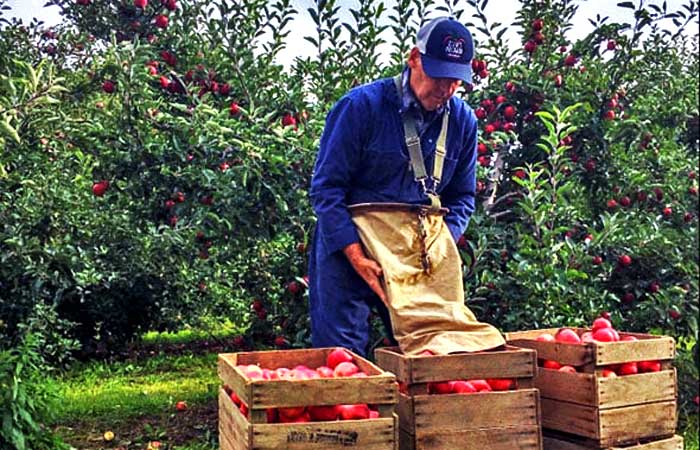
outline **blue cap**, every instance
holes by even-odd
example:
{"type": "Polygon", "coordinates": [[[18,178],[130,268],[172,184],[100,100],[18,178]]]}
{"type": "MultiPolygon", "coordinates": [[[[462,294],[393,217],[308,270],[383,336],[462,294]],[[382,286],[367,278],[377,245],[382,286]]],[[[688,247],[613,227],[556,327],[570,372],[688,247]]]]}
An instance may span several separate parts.
{"type": "Polygon", "coordinates": [[[430,21],[421,28],[417,34],[416,47],[420,50],[423,69],[427,75],[433,78],[449,78],[460,79],[470,84],[472,77],[471,59],[473,59],[474,51],[473,39],[468,29],[457,20],[451,17],[438,17],[430,21]]]}

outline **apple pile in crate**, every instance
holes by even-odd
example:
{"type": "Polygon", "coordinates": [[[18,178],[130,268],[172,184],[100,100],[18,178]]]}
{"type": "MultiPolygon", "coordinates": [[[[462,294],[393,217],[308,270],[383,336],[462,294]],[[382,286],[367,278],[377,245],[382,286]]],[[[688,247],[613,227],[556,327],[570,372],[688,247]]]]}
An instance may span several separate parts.
{"type": "MultiPolygon", "coordinates": [[[[307,380],[311,379],[352,377],[357,378],[368,377],[367,373],[363,371],[353,362],[354,358],[349,352],[341,348],[336,348],[329,353],[325,364],[314,369],[302,364],[298,365],[293,368],[281,367],[274,369],[262,368],[258,365],[254,364],[236,366],[249,380],[307,380]]],[[[316,405],[279,408],[267,408],[266,413],[268,423],[297,423],[314,421],[355,420],[379,418],[379,413],[377,409],[365,403],[358,404],[316,405]]],[[[249,408],[229,386],[223,387],[244,416],[248,416],[249,408]]]]}
{"type": "Polygon", "coordinates": [[[640,441],[662,441],[674,436],[676,424],[677,376],[672,364],[675,353],[675,340],[670,337],[617,331],[607,318],[601,317],[594,320],[591,328],[566,328],[522,331],[505,334],[509,345],[536,350],[539,363],[535,384],[540,392],[543,431],[546,437],[567,442],[571,448],[607,448],[633,444],[640,441]]]}
{"type": "MultiPolygon", "coordinates": [[[[453,380],[437,382],[431,382],[427,384],[428,394],[472,394],[482,392],[515,390],[518,384],[516,378],[483,378],[481,379],[453,380]]],[[[408,385],[404,382],[399,382],[399,393],[408,394],[408,385]]],[[[425,350],[418,355],[421,356],[436,356],[436,354],[429,350],[425,350]]]]}
{"type": "Polygon", "coordinates": [[[219,437],[221,450],[329,450],[353,447],[368,450],[395,450],[398,444],[397,429],[398,418],[394,412],[398,399],[396,377],[356,354],[341,348],[324,348],[232,353],[219,355],[218,371],[222,384],[219,394],[219,437]]]}
{"type": "MultiPolygon", "coordinates": [[[[544,332],[535,339],[541,342],[553,342],[573,344],[616,342],[627,342],[638,341],[638,338],[631,334],[620,334],[612,325],[610,321],[602,316],[593,321],[591,330],[584,331],[579,335],[573,328],[559,328],[556,333],[544,332]]],[[[600,376],[605,377],[610,377],[632,375],[640,373],[659,372],[662,367],[662,360],[652,360],[648,361],[632,361],[623,363],[600,366],[600,376]]],[[[540,358],[539,363],[542,368],[557,370],[564,372],[583,372],[582,366],[575,367],[569,364],[563,364],[555,360],[540,358]]]]}
{"type": "Polygon", "coordinates": [[[536,369],[536,351],[508,346],[504,350],[442,355],[434,355],[430,352],[414,355],[403,354],[398,348],[381,348],[374,351],[377,364],[383,369],[395,374],[399,384],[399,449],[407,450],[542,450],[538,390],[532,387],[536,369]]]}

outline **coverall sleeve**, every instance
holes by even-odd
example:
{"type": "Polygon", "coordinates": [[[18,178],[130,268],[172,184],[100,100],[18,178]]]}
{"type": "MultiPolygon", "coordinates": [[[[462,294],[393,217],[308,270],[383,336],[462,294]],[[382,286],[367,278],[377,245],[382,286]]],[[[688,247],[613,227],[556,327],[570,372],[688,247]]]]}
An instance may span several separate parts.
{"type": "Polygon", "coordinates": [[[443,206],[449,207],[449,212],[445,217],[445,221],[455,241],[457,241],[467,228],[469,220],[475,209],[476,171],[476,151],[478,140],[477,134],[478,132],[477,123],[474,113],[470,111],[467,117],[468,123],[465,128],[466,132],[463,147],[458,159],[456,168],[453,176],[441,194],[443,206]]]}
{"type": "Polygon", "coordinates": [[[366,132],[366,128],[358,99],[347,96],[339,100],[328,114],[311,182],[310,191],[311,204],[317,217],[316,233],[319,233],[327,255],[339,250],[352,243],[359,242],[359,236],[347,208],[346,197],[361,159],[363,137],[366,132]]]}

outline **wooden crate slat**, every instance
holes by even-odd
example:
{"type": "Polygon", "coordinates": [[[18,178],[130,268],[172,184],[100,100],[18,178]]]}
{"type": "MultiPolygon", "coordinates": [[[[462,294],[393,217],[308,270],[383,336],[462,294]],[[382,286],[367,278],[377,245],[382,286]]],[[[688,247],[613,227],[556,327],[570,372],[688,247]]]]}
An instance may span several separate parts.
{"type": "Polygon", "coordinates": [[[602,410],[595,407],[575,404],[541,397],[542,423],[543,428],[565,432],[598,441],[602,446],[628,442],[658,436],[671,435],[675,432],[676,420],[676,401],[666,401],[602,410]]]}
{"type": "Polygon", "coordinates": [[[423,357],[403,355],[393,348],[387,349],[382,348],[375,351],[375,357],[379,366],[388,371],[394,373],[399,381],[410,384],[463,379],[492,378],[534,378],[536,367],[536,356],[535,352],[509,346],[505,350],[490,352],[480,352],[423,357]]]}
{"type": "MultiPolygon", "coordinates": [[[[558,329],[545,329],[506,333],[507,342],[514,346],[533,349],[537,351],[538,358],[554,360],[562,364],[577,366],[592,364],[598,366],[628,362],[654,360],[672,360],[675,355],[675,342],[673,338],[666,336],[655,336],[636,333],[621,333],[621,336],[629,335],[637,337],[638,341],[626,341],[603,343],[569,344],[565,343],[535,341],[536,337],[543,333],[555,334],[558,329]]],[[[578,332],[591,331],[583,328],[572,328],[578,332]]]]}
{"type": "Polygon", "coordinates": [[[596,357],[595,361],[596,365],[604,365],[638,361],[657,360],[669,360],[674,358],[675,354],[675,342],[673,338],[669,337],[660,337],[653,339],[640,339],[636,341],[630,341],[596,344],[596,357]]]}
{"type": "Polygon", "coordinates": [[[399,428],[409,430],[411,434],[415,434],[414,396],[411,396],[400,393],[397,408],[397,414],[399,418],[399,428]]]}
{"type": "Polygon", "coordinates": [[[644,438],[673,435],[676,430],[676,401],[666,401],[604,410],[600,411],[601,434],[600,438],[602,445],[610,445],[627,442],[644,438]]]}
{"type": "Polygon", "coordinates": [[[677,396],[676,370],[672,369],[659,372],[606,378],[597,377],[598,405],[601,409],[606,409],[669,400],[675,400],[677,396]]]}
{"type": "MultiPolygon", "coordinates": [[[[243,352],[228,355],[237,355],[232,361],[237,361],[234,365],[239,364],[243,364],[247,365],[254,364],[264,368],[272,369],[272,370],[283,367],[292,368],[302,364],[308,367],[313,368],[325,365],[328,354],[335,348],[314,348],[310,349],[275,350],[267,351],[243,352]]],[[[384,371],[378,367],[378,366],[347,349],[344,350],[352,355],[358,367],[369,375],[381,375],[384,371]]]]}
{"type": "Polygon", "coordinates": [[[427,434],[418,438],[405,430],[400,430],[400,450],[532,450],[541,450],[541,429],[537,426],[529,425],[515,427],[501,428],[494,428],[466,431],[455,431],[427,434]]]}
{"type": "Polygon", "coordinates": [[[507,342],[510,344],[519,347],[536,350],[538,359],[552,360],[556,361],[563,365],[581,366],[593,362],[595,355],[593,346],[589,344],[582,345],[580,344],[572,344],[553,342],[544,342],[527,339],[514,339],[507,342]]]}
{"type": "Polygon", "coordinates": [[[300,350],[257,352],[249,352],[219,355],[218,364],[218,374],[223,383],[231,388],[248,406],[252,412],[273,407],[284,407],[308,405],[326,405],[350,403],[393,404],[397,403],[397,391],[394,375],[385,371],[351,352],[358,367],[370,376],[362,378],[343,378],[296,380],[250,380],[235,366],[239,364],[257,364],[261,367],[269,369],[283,367],[292,368],[303,362],[310,367],[325,364],[326,355],[333,349],[308,349],[300,350]]]}
{"type": "Polygon", "coordinates": [[[254,426],[252,445],[251,449],[260,450],[276,450],[280,449],[291,450],[322,450],[348,448],[346,447],[371,450],[395,450],[395,418],[381,418],[380,419],[340,421],[319,423],[285,424],[262,424],[254,426]]]}
{"type": "Polygon", "coordinates": [[[541,397],[540,401],[541,405],[542,421],[541,423],[543,428],[562,431],[595,439],[599,439],[599,429],[600,427],[598,419],[597,408],[590,406],[580,405],[541,397]]]}
{"type": "Polygon", "coordinates": [[[243,352],[237,353],[238,364],[243,364],[247,365],[254,364],[273,370],[282,367],[286,367],[291,369],[297,365],[303,364],[309,367],[317,367],[326,364],[326,358],[329,351],[326,349],[294,349],[292,350],[277,350],[265,351],[243,352]]]}
{"type": "Polygon", "coordinates": [[[502,392],[492,392],[463,395],[458,394],[418,396],[413,397],[414,423],[414,428],[408,428],[419,439],[428,433],[475,430],[485,428],[502,428],[521,425],[538,425],[538,391],[534,389],[502,392]]]}
{"type": "Polygon", "coordinates": [[[378,366],[385,370],[394,374],[399,382],[412,383],[412,363],[413,359],[405,358],[400,352],[397,347],[386,347],[384,348],[379,348],[375,350],[375,360],[378,366]]]}
{"type": "Polygon", "coordinates": [[[544,450],[683,450],[683,438],[677,435],[672,437],[653,440],[646,442],[637,443],[626,445],[617,445],[610,447],[601,448],[595,443],[583,440],[570,435],[563,435],[546,431],[543,436],[544,446],[544,450]]]}
{"type": "Polygon", "coordinates": [[[675,399],[677,394],[676,374],[675,369],[658,372],[605,378],[593,374],[560,372],[552,369],[538,368],[538,373],[534,385],[540,390],[541,397],[579,404],[598,407],[604,409],[675,399]]]}
{"type": "Polygon", "coordinates": [[[239,370],[234,367],[238,364],[237,354],[233,353],[229,354],[218,354],[217,371],[219,379],[222,380],[223,384],[232,389],[246,404],[250,404],[250,400],[252,394],[249,388],[250,384],[239,370]]]}
{"type": "Polygon", "coordinates": [[[283,407],[309,405],[325,405],[362,403],[381,404],[394,404],[397,400],[397,389],[394,377],[390,375],[368,378],[339,378],[300,380],[280,380],[252,383],[252,398],[251,409],[264,409],[272,407],[283,407]]]}
{"type": "Polygon", "coordinates": [[[537,373],[535,380],[535,387],[540,389],[540,397],[567,401],[578,404],[589,405],[594,406],[597,402],[597,394],[595,380],[595,375],[582,373],[567,373],[552,369],[548,369],[539,367],[537,373]]]}
{"type": "Polygon", "coordinates": [[[673,436],[673,437],[656,441],[640,444],[630,446],[620,447],[619,446],[611,447],[611,450],[683,450],[684,446],[684,442],[682,436],[673,436]]]}
{"type": "Polygon", "coordinates": [[[250,448],[249,441],[249,426],[243,416],[224,390],[220,388],[219,397],[219,438],[221,450],[241,450],[250,448]]]}

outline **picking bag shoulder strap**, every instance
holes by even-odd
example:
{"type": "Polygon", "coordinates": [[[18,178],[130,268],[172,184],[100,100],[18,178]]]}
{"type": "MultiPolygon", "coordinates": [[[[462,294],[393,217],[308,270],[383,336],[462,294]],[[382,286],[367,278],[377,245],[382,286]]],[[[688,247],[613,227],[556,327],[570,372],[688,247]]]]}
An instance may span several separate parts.
{"type": "MultiPolygon", "coordinates": [[[[417,132],[417,128],[414,116],[406,111],[401,114],[406,144],[408,149],[415,180],[422,186],[424,192],[431,202],[431,209],[437,209],[441,208],[441,203],[437,191],[437,187],[441,180],[446,152],[446,139],[449,121],[449,111],[444,111],[442,119],[441,131],[437,143],[432,176],[430,180],[427,174],[421,148],[420,139],[417,132]],[[428,181],[431,181],[432,186],[428,188],[428,181]]],[[[402,85],[401,74],[393,78],[399,98],[402,99],[402,85]]]]}

